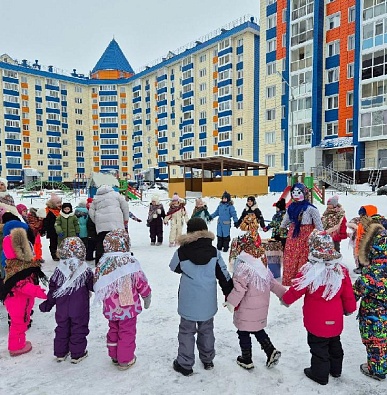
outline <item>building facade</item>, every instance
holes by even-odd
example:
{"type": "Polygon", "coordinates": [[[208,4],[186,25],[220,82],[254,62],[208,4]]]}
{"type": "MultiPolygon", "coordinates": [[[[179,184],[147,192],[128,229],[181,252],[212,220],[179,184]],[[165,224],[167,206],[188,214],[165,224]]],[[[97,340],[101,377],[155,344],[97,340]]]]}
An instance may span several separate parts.
{"type": "MultiPolygon", "coordinates": [[[[160,180],[168,178],[168,161],[217,155],[224,155],[259,161],[262,142],[259,138],[259,67],[260,31],[253,17],[244,17],[175,52],[169,52],[165,58],[135,74],[115,39],[111,42],[88,77],[73,72],[70,76],[60,72],[52,66],[42,67],[38,63],[18,62],[5,54],[0,57],[0,115],[0,175],[14,182],[22,182],[24,168],[33,168],[40,172],[44,180],[68,182],[88,176],[92,171],[110,170],[125,178],[134,178],[152,170],[160,180]]],[[[172,168],[172,176],[180,175],[180,168],[172,168]]]]}

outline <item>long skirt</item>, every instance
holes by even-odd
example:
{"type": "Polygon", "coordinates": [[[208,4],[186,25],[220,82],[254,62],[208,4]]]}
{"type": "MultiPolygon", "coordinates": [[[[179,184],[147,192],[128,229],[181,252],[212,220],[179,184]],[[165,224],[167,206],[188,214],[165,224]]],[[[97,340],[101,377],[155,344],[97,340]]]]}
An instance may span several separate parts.
{"type": "Polygon", "coordinates": [[[297,238],[293,238],[294,224],[291,224],[289,230],[286,243],[284,252],[283,267],[283,274],[282,283],[284,286],[288,286],[292,285],[292,279],[294,279],[302,266],[307,262],[309,253],[308,240],[309,237],[314,228],[314,224],[306,225],[301,225],[300,232],[297,238]]]}

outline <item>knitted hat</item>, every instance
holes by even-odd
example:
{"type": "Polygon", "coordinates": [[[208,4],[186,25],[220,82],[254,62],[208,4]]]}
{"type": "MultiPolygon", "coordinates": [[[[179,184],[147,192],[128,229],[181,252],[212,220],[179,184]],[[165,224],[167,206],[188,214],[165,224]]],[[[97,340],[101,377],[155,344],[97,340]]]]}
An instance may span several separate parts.
{"type": "Polygon", "coordinates": [[[302,183],[297,183],[293,185],[291,189],[291,193],[293,200],[298,201],[305,200],[309,200],[309,191],[307,187],[302,183]],[[303,199],[299,199],[300,195],[304,196],[303,197],[303,199]]]}
{"type": "Polygon", "coordinates": [[[274,205],[275,205],[275,207],[279,208],[280,211],[284,211],[286,208],[286,203],[284,198],[281,198],[281,199],[277,201],[274,205]]]}
{"type": "Polygon", "coordinates": [[[36,216],[39,218],[46,218],[47,212],[46,214],[46,209],[44,208],[39,208],[36,212],[36,216]]]}
{"type": "Polygon", "coordinates": [[[151,200],[151,201],[156,203],[156,205],[158,205],[160,201],[160,200],[158,195],[152,195],[151,200]]]}
{"type": "Polygon", "coordinates": [[[84,200],[80,200],[78,203],[77,207],[87,208],[86,207],[87,202],[84,200]]]}
{"type": "Polygon", "coordinates": [[[61,243],[58,249],[57,254],[60,259],[65,260],[74,257],[80,260],[80,261],[84,261],[86,256],[86,250],[84,244],[79,237],[66,237],[61,243]]]}
{"type": "Polygon", "coordinates": [[[228,200],[226,201],[229,202],[231,201],[231,197],[230,193],[229,193],[226,191],[225,191],[222,196],[222,200],[224,199],[228,200]]]}
{"type": "Polygon", "coordinates": [[[180,199],[178,194],[176,193],[175,192],[172,198],[172,201],[179,201],[179,199],[180,199]]]}
{"type": "Polygon", "coordinates": [[[333,241],[331,236],[322,231],[314,230],[309,237],[308,241],[309,249],[310,256],[319,260],[325,261],[329,261],[336,260],[340,259],[342,255],[335,250],[333,241]]]}
{"type": "Polygon", "coordinates": [[[18,204],[16,207],[16,208],[20,215],[21,215],[23,211],[28,211],[28,208],[23,204],[18,204]]]}
{"type": "Polygon", "coordinates": [[[8,186],[8,181],[4,178],[0,178],[0,183],[3,183],[7,189],[8,186]]]}
{"type": "Polygon", "coordinates": [[[338,195],[335,195],[331,197],[327,200],[327,205],[332,205],[333,207],[337,207],[338,203],[339,197],[338,195]]]}
{"type": "Polygon", "coordinates": [[[63,213],[65,208],[70,208],[70,212],[69,212],[70,214],[73,210],[72,211],[72,207],[71,203],[63,203],[62,206],[62,211],[63,213]]]}
{"type": "Polygon", "coordinates": [[[205,202],[201,199],[203,198],[198,197],[200,198],[196,198],[195,201],[195,206],[197,207],[201,207],[205,206],[205,202]]]}
{"type": "Polygon", "coordinates": [[[253,204],[254,206],[256,204],[256,200],[254,196],[250,196],[247,198],[247,202],[251,201],[253,204]]]}
{"type": "Polygon", "coordinates": [[[93,202],[93,198],[89,198],[91,197],[87,198],[86,208],[89,209],[92,202],[93,202]]]}
{"type": "Polygon", "coordinates": [[[197,231],[208,230],[207,224],[206,223],[202,218],[198,217],[194,217],[189,220],[187,224],[187,233],[192,233],[197,231]]]}
{"type": "Polygon", "coordinates": [[[248,232],[243,235],[237,237],[233,239],[230,252],[230,261],[233,260],[243,251],[252,256],[256,258],[261,258],[265,266],[267,266],[267,261],[265,253],[265,249],[261,246],[261,239],[259,234],[253,234],[248,232]]]}

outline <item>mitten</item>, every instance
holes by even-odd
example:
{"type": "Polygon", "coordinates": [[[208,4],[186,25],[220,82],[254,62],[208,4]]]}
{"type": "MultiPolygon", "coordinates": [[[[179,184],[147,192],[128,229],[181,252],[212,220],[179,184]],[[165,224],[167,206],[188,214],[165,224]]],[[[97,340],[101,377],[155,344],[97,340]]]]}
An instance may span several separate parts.
{"type": "Polygon", "coordinates": [[[235,307],[228,302],[227,301],[223,303],[223,307],[227,307],[228,310],[232,313],[234,313],[235,307]]]}
{"type": "Polygon", "coordinates": [[[137,221],[138,222],[142,222],[142,220],[138,218],[137,221]]]}
{"type": "Polygon", "coordinates": [[[157,214],[161,214],[161,209],[157,209],[156,212],[157,214]]]}
{"type": "Polygon", "coordinates": [[[266,226],[261,229],[265,232],[269,231],[268,230],[268,228],[266,226]]]}
{"type": "Polygon", "coordinates": [[[65,233],[62,232],[58,233],[58,237],[61,238],[65,237],[64,236],[64,234],[65,233]]]}
{"type": "Polygon", "coordinates": [[[144,308],[147,309],[150,307],[151,301],[151,295],[150,293],[147,297],[143,298],[144,304],[144,308]]]}
{"type": "Polygon", "coordinates": [[[239,222],[235,222],[234,225],[235,228],[238,228],[239,226],[239,222]]]}
{"type": "Polygon", "coordinates": [[[80,234],[78,233],[76,233],[76,237],[79,237],[80,234]]]}
{"type": "Polygon", "coordinates": [[[344,312],[345,317],[346,316],[349,316],[353,314],[353,313],[344,312]]]}
{"type": "Polygon", "coordinates": [[[286,307],[289,307],[290,305],[285,303],[282,298],[279,299],[281,304],[282,305],[286,307]]]}

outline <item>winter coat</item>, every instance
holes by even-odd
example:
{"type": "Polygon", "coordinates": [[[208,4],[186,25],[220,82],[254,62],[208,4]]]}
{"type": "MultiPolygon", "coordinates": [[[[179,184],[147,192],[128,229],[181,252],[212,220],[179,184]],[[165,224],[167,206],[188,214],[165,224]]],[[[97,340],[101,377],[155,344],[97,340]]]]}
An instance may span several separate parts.
{"type": "Polygon", "coordinates": [[[55,224],[55,229],[58,236],[58,245],[65,237],[74,237],[78,235],[80,230],[78,219],[73,212],[66,214],[61,211],[60,215],[57,218],[55,224]],[[61,233],[63,236],[59,236],[61,233]]]}
{"type": "Polygon", "coordinates": [[[246,204],[246,206],[243,211],[238,221],[237,220],[237,224],[239,227],[245,217],[250,214],[254,214],[256,216],[257,222],[263,229],[265,226],[264,218],[262,214],[262,213],[256,204],[252,205],[251,207],[246,204]]]}
{"type": "Polygon", "coordinates": [[[88,237],[87,226],[88,215],[88,211],[86,207],[76,207],[74,214],[78,218],[79,228],[79,237],[82,238],[86,238],[88,237]]]}
{"type": "Polygon", "coordinates": [[[97,233],[104,232],[108,232],[115,229],[124,229],[129,219],[129,207],[124,197],[117,192],[110,186],[103,186],[99,187],[94,198],[89,210],[89,215],[96,227],[97,233]]]}
{"type": "Polygon", "coordinates": [[[34,214],[30,212],[29,212],[27,216],[27,222],[29,226],[32,230],[35,237],[43,228],[43,218],[39,218],[34,214]]]}
{"type": "Polygon", "coordinates": [[[197,207],[195,205],[193,212],[191,216],[191,218],[197,218],[195,217],[201,218],[207,223],[211,221],[211,216],[209,212],[208,213],[207,205],[203,205],[205,206],[197,207]]]}
{"type": "Polygon", "coordinates": [[[233,219],[234,225],[238,223],[238,220],[236,211],[232,201],[225,203],[221,202],[218,206],[215,212],[211,214],[211,219],[218,217],[217,230],[217,237],[230,237],[231,218],[233,219]]]}
{"type": "Polygon", "coordinates": [[[136,317],[137,315],[141,313],[142,309],[140,297],[144,298],[148,297],[151,293],[151,289],[145,276],[143,272],[139,272],[134,276],[131,277],[136,279],[134,280],[132,286],[132,291],[134,303],[133,305],[121,306],[118,293],[109,297],[103,301],[103,313],[105,317],[109,320],[114,321],[128,319],[136,317]]]}
{"type": "Polygon", "coordinates": [[[283,219],[286,213],[286,210],[281,210],[283,211],[278,211],[273,215],[272,220],[266,227],[266,231],[272,229],[272,233],[271,238],[277,240],[279,240],[287,237],[287,229],[281,228],[280,227],[283,219]]]}
{"type": "Polygon", "coordinates": [[[345,212],[339,203],[336,207],[328,208],[325,211],[322,216],[322,221],[324,230],[331,236],[334,242],[340,242],[347,238],[347,233],[346,229],[347,225],[347,221],[345,216],[345,212]]]}
{"type": "Polygon", "coordinates": [[[43,219],[43,227],[42,231],[46,233],[46,236],[48,239],[57,237],[57,233],[55,229],[55,223],[58,216],[59,216],[60,211],[61,210],[48,207],[46,209],[46,218],[43,219]]]}
{"type": "Polygon", "coordinates": [[[224,295],[228,295],[232,288],[232,280],[221,255],[212,244],[214,236],[211,232],[203,230],[182,235],[178,240],[180,246],[175,252],[170,262],[169,266],[171,270],[181,275],[178,296],[178,314],[186,320],[195,321],[206,321],[214,317],[217,311],[217,279],[224,295]]]}
{"type": "MultiPolygon", "coordinates": [[[[323,227],[321,219],[319,212],[317,208],[311,205],[310,204],[304,212],[303,212],[301,221],[301,225],[309,225],[313,224],[317,230],[323,230],[323,227]]],[[[291,223],[291,221],[289,217],[288,211],[287,211],[283,219],[280,227],[283,228],[287,228],[291,223]]]]}
{"type": "Polygon", "coordinates": [[[55,271],[59,270],[56,268],[49,282],[49,291],[47,296],[47,300],[40,304],[39,307],[40,311],[45,312],[49,312],[56,305],[56,316],[61,317],[68,317],[75,318],[89,315],[90,305],[90,291],[93,291],[93,272],[89,267],[85,283],[71,293],[56,298],[53,294],[63,285],[53,279],[59,279],[55,271]]]}
{"type": "Polygon", "coordinates": [[[164,219],[164,224],[170,223],[170,242],[175,242],[176,237],[180,236],[182,233],[183,225],[188,222],[188,215],[186,211],[185,206],[181,198],[178,208],[171,202],[169,210],[164,219]]]}
{"type": "MultiPolygon", "coordinates": [[[[287,292],[283,295],[282,300],[289,305],[304,296],[303,314],[304,324],[307,331],[318,337],[328,338],[338,336],[342,333],[343,327],[343,315],[353,313],[356,309],[356,303],[348,270],[343,266],[344,277],[341,288],[331,300],[325,300],[322,296],[326,286],[320,286],[315,292],[310,293],[308,287],[298,290],[291,286],[287,292]]],[[[297,278],[301,277],[302,273],[298,273],[297,278]]]]}
{"type": "Polygon", "coordinates": [[[274,279],[272,272],[266,268],[260,260],[252,257],[245,261],[241,255],[237,257],[234,270],[233,281],[234,288],[228,296],[226,301],[237,308],[234,313],[234,324],[238,330],[243,331],[255,332],[261,330],[267,326],[267,320],[270,297],[270,292],[275,293],[280,299],[287,289],[274,279]],[[254,269],[259,265],[259,270],[263,271],[266,275],[264,279],[254,274],[254,269]]]}

